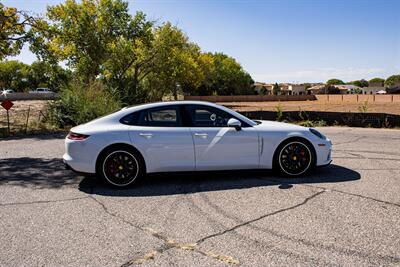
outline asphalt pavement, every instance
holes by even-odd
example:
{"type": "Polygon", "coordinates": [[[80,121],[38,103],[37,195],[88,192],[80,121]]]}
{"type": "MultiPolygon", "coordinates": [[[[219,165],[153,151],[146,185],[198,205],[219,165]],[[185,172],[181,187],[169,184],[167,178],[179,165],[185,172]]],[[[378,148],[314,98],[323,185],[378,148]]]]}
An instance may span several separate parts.
{"type": "Polygon", "coordinates": [[[134,187],[122,190],[110,188],[93,177],[84,177],[64,169],[61,159],[64,149],[63,135],[48,135],[0,140],[0,266],[233,266],[237,265],[248,266],[400,266],[400,130],[327,127],[319,129],[334,141],[333,162],[331,166],[315,170],[307,178],[281,179],[269,171],[248,171],[151,175],[134,187]]]}

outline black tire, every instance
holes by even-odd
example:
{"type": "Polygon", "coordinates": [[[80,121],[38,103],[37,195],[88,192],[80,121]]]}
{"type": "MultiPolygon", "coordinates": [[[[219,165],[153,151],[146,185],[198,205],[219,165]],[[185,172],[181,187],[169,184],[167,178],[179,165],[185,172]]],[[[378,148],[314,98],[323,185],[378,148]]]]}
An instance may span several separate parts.
{"type": "Polygon", "coordinates": [[[308,141],[301,138],[291,138],[281,143],[276,150],[274,154],[273,164],[273,168],[281,175],[287,177],[297,177],[302,176],[306,174],[315,167],[316,159],[316,155],[314,147],[308,141]]]}
{"type": "Polygon", "coordinates": [[[96,167],[96,171],[98,175],[105,181],[109,184],[115,187],[121,188],[130,186],[135,183],[140,179],[143,178],[146,172],[144,163],[143,158],[138,151],[133,148],[126,145],[114,145],[102,151],[97,161],[96,167]]]}

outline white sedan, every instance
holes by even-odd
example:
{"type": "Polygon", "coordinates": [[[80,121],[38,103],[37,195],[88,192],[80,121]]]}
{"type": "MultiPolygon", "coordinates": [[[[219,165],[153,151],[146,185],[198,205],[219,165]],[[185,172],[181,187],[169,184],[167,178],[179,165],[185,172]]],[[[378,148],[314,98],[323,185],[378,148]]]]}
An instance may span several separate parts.
{"type": "Polygon", "coordinates": [[[50,89],[46,88],[36,88],[35,90],[29,91],[29,93],[42,94],[53,93],[50,89]]]}
{"type": "Polygon", "coordinates": [[[307,128],[295,125],[271,121],[255,121],[225,107],[206,102],[194,101],[179,101],[147,104],[122,109],[114,113],[73,128],[65,140],[66,152],[63,157],[64,163],[73,170],[79,172],[96,174],[114,186],[123,187],[131,184],[148,173],[186,171],[231,170],[238,169],[275,169],[286,176],[301,176],[315,166],[328,165],[331,161],[331,141],[318,131],[312,128],[307,128]]]}

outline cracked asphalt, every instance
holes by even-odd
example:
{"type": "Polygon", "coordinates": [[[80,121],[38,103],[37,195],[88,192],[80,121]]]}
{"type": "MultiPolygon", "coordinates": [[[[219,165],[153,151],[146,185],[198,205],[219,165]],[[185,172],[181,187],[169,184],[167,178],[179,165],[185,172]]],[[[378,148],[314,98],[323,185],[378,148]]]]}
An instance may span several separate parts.
{"type": "Polygon", "coordinates": [[[327,127],[319,129],[334,141],[333,165],[315,171],[305,178],[291,179],[279,178],[269,171],[256,171],[168,174],[151,175],[136,186],[125,190],[112,189],[92,177],[84,177],[63,169],[61,158],[63,151],[63,135],[47,135],[24,138],[13,138],[0,141],[0,266],[7,266],[204,266],[286,266],[290,265],[311,266],[400,266],[400,130],[327,127]]]}

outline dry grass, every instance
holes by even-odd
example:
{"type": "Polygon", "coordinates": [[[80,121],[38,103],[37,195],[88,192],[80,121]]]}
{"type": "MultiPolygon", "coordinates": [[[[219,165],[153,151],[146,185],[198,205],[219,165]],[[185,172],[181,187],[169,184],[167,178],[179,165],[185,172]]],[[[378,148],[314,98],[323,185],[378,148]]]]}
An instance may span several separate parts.
{"type": "MultiPolygon", "coordinates": [[[[362,102],[327,102],[320,100],[315,100],[313,101],[293,101],[271,102],[230,102],[218,103],[231,108],[232,108],[238,111],[256,111],[260,110],[271,111],[276,111],[276,107],[280,105],[283,111],[319,111],[342,112],[359,112],[360,107],[365,104],[362,102]]],[[[12,134],[25,132],[26,121],[28,110],[30,107],[30,112],[28,124],[28,131],[46,130],[50,126],[42,124],[41,120],[46,113],[46,105],[48,101],[42,100],[30,100],[28,101],[13,101],[14,105],[9,112],[11,129],[12,134]]],[[[400,115],[400,103],[396,102],[383,103],[375,102],[368,102],[367,107],[367,112],[396,114],[400,115]]],[[[6,111],[0,107],[0,137],[5,135],[7,128],[6,111]]]]}
{"type": "MultiPolygon", "coordinates": [[[[47,126],[42,123],[42,119],[46,112],[46,107],[47,101],[41,100],[29,100],[27,101],[13,101],[14,105],[9,111],[10,126],[11,134],[16,133],[25,132],[25,129],[27,122],[28,111],[29,109],[28,131],[33,130],[37,130],[47,128],[47,126]]],[[[0,136],[4,135],[7,130],[7,123],[6,110],[0,107],[0,136]]]]}
{"type": "MultiPolygon", "coordinates": [[[[270,111],[276,111],[276,107],[280,104],[284,112],[285,111],[317,111],[340,112],[359,112],[360,106],[364,105],[364,102],[356,102],[352,103],[346,102],[342,103],[338,102],[333,103],[319,100],[315,100],[313,101],[293,101],[271,102],[224,102],[219,104],[226,106],[233,109],[237,111],[257,111],[261,110],[270,111]]],[[[400,103],[392,102],[386,103],[372,102],[368,102],[367,106],[368,112],[373,113],[381,113],[396,114],[400,115],[400,103]]]]}

